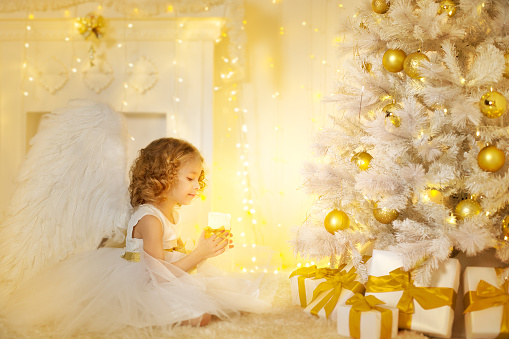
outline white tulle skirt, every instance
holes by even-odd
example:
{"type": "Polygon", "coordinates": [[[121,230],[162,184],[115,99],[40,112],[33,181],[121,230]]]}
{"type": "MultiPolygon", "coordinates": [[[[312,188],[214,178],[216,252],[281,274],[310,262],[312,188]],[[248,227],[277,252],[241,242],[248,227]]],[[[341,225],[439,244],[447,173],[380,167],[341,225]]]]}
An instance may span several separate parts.
{"type": "Polygon", "coordinates": [[[142,252],[140,262],[130,262],[122,258],[123,249],[115,248],[102,248],[94,251],[74,256],[56,265],[48,271],[38,275],[19,288],[1,308],[0,313],[9,327],[17,331],[27,331],[32,329],[43,328],[58,337],[65,337],[78,333],[96,333],[105,334],[115,332],[128,327],[144,331],[155,327],[170,332],[176,324],[210,314],[224,319],[243,311],[256,313],[267,311],[270,303],[258,299],[258,288],[259,280],[250,280],[225,276],[203,263],[196,274],[188,274],[170,263],[184,256],[177,252],[168,253],[164,261],[156,259],[142,252]]]}

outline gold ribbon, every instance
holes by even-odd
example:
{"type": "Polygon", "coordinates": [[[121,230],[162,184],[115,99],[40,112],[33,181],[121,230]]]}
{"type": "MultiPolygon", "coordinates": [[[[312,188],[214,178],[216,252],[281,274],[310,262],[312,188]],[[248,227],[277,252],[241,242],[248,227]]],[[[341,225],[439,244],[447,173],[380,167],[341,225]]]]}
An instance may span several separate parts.
{"type": "Polygon", "coordinates": [[[204,236],[205,240],[206,239],[213,235],[215,235],[218,237],[225,239],[229,236],[230,231],[225,229],[224,225],[216,229],[214,229],[209,226],[208,226],[204,228],[205,233],[204,236]]]}
{"type": "Polygon", "coordinates": [[[412,277],[410,272],[406,272],[399,268],[390,272],[389,275],[379,277],[369,276],[366,286],[366,291],[372,293],[404,291],[396,307],[401,310],[399,317],[399,328],[410,329],[412,318],[412,314],[415,313],[413,300],[417,301],[423,309],[427,310],[449,305],[454,310],[456,297],[456,292],[453,288],[437,287],[418,287],[414,286],[412,277]]]}
{"type": "Polygon", "coordinates": [[[140,253],[138,252],[132,252],[126,251],[122,256],[121,254],[121,258],[123,258],[128,261],[133,262],[140,262],[140,253]]]}
{"type": "Polygon", "coordinates": [[[350,337],[356,339],[360,338],[360,330],[361,313],[373,310],[378,310],[381,314],[381,328],[380,339],[390,339],[392,336],[392,311],[389,309],[377,306],[379,304],[383,304],[385,303],[372,295],[364,297],[361,293],[357,293],[346,301],[346,305],[352,305],[349,315],[349,321],[350,337]]]}
{"type": "Polygon", "coordinates": [[[325,311],[327,319],[335,308],[344,287],[354,293],[362,293],[364,290],[364,286],[359,282],[354,280],[357,275],[354,267],[348,273],[344,270],[336,272],[332,277],[326,277],[326,281],[319,284],[313,292],[313,302],[320,295],[325,292],[329,292],[311,309],[310,313],[317,316],[322,307],[325,311]]]}
{"type": "Polygon", "coordinates": [[[294,271],[290,274],[289,278],[291,278],[295,276],[298,276],[298,290],[300,302],[302,307],[306,307],[307,305],[305,285],[305,279],[315,277],[316,274],[318,270],[316,265],[312,265],[314,266],[300,268],[294,271]]]}
{"type": "MultiPolygon", "coordinates": [[[[467,292],[464,297],[464,301],[465,309],[464,313],[478,311],[497,306],[503,306],[503,313],[500,330],[500,334],[496,337],[505,339],[509,338],[509,297],[508,288],[509,282],[506,280],[500,289],[490,284],[483,280],[480,280],[476,290],[467,292]]],[[[498,275],[501,269],[497,269],[497,273],[498,275]]]]}

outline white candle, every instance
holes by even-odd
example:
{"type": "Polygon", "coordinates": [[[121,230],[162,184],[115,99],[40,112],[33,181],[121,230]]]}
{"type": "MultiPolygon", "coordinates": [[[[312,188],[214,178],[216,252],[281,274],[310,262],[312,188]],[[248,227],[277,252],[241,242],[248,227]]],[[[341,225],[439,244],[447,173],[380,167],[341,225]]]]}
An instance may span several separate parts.
{"type": "Polygon", "coordinates": [[[208,217],[208,226],[215,229],[220,227],[224,225],[225,229],[230,229],[230,224],[231,216],[230,214],[214,212],[209,212],[208,217]]]}

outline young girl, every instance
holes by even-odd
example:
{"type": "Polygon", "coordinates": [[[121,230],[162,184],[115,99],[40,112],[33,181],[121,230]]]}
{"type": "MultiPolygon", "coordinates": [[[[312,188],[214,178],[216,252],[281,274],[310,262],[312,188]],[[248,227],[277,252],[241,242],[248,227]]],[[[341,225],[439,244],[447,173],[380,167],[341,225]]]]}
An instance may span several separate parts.
{"type": "Polygon", "coordinates": [[[33,333],[49,333],[58,337],[65,337],[79,333],[89,333],[107,335],[117,331],[134,331],[136,338],[139,334],[170,333],[174,325],[206,325],[212,317],[227,318],[242,311],[251,312],[263,312],[269,305],[258,298],[258,285],[248,280],[201,273],[209,271],[204,260],[222,254],[231,241],[225,234],[205,238],[202,232],[194,250],[186,255],[175,250],[182,244],[176,232],[176,226],[179,222],[178,206],[190,204],[204,187],[203,158],[195,147],[181,139],[163,138],[154,141],[141,150],[131,169],[129,191],[133,212],[128,223],[125,248],[102,248],[77,254],[59,262],[48,270],[36,274],[13,292],[1,306],[1,315],[6,324],[14,331],[33,333]],[[197,273],[189,274],[197,266],[197,273]]]}

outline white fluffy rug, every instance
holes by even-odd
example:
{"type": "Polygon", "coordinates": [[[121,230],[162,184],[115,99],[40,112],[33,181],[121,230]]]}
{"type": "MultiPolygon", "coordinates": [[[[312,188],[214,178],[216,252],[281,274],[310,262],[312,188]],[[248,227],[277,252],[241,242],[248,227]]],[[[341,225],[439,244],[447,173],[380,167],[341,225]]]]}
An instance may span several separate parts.
{"type": "MultiPolygon", "coordinates": [[[[175,333],[169,338],[205,338],[209,339],[266,338],[333,338],[338,339],[343,338],[337,334],[335,324],[304,313],[301,307],[291,304],[290,286],[288,278],[289,272],[284,272],[271,282],[277,290],[273,300],[273,308],[270,313],[262,314],[245,314],[228,321],[213,320],[208,326],[199,328],[184,326],[175,328],[175,333]]],[[[428,337],[410,331],[400,331],[397,339],[423,339],[428,337]]],[[[108,339],[116,339],[132,337],[132,333],[128,331],[115,335],[109,335],[108,339]]],[[[19,338],[7,332],[5,328],[0,327],[0,338],[19,338]]],[[[77,336],[76,339],[97,338],[88,336],[77,336]]],[[[156,330],[153,337],[163,339],[164,337],[158,336],[156,330]]],[[[30,338],[47,338],[35,335],[30,338]]]]}

